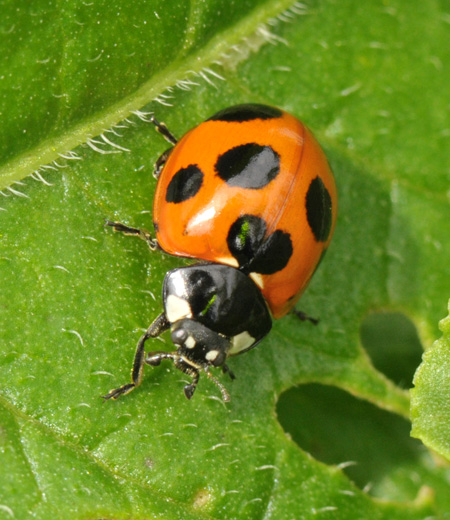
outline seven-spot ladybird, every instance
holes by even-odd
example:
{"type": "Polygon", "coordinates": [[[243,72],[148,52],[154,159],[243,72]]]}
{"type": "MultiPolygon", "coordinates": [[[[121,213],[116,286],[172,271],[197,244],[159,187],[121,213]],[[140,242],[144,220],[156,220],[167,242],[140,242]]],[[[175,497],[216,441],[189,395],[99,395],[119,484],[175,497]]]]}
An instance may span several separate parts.
{"type": "Polygon", "coordinates": [[[177,368],[192,377],[192,382],[184,387],[186,398],[192,398],[202,370],[220,389],[224,400],[229,401],[229,393],[210,371],[210,367],[220,367],[234,378],[226,363],[227,358],[254,347],[271,330],[272,318],[280,318],[292,309],[307,285],[329,244],[333,233],[337,211],[337,194],[334,178],[322,149],[306,126],[291,115],[277,108],[256,104],[246,104],[226,108],[191,130],[178,142],[163,123],[151,118],[157,129],[173,146],[162,154],[154,166],[157,183],[153,211],[156,239],[146,231],[107,221],[114,229],[144,239],[152,250],[159,249],[172,255],[197,259],[197,264],[168,271],[163,284],[163,311],[139,340],[132,370],[132,382],[109,392],[104,399],[115,398],[128,393],[140,384],[144,364],[156,366],[164,359],[171,359],[177,368]],[[146,339],[157,337],[170,327],[172,341],[178,348],[173,352],[143,352],[146,339]]]}

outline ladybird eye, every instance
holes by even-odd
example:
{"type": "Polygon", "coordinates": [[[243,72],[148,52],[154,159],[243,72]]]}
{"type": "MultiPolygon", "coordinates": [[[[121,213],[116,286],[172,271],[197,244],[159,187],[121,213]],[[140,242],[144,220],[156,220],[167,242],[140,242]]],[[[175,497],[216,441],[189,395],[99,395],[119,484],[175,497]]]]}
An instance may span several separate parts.
{"type": "Polygon", "coordinates": [[[280,171],[280,158],[277,152],[270,146],[265,146],[254,143],[248,143],[243,145],[237,146],[220,155],[215,165],[215,170],[218,176],[230,186],[248,189],[258,189],[262,188],[268,184],[277,176],[280,171]]]}
{"type": "Polygon", "coordinates": [[[179,203],[194,197],[200,189],[202,185],[204,176],[198,165],[193,164],[177,171],[172,178],[168,186],[166,193],[166,201],[170,203],[179,203]]]}
{"type": "Polygon", "coordinates": [[[306,198],[306,208],[308,224],[317,241],[326,242],[330,233],[332,222],[332,203],[330,195],[322,180],[318,176],[310,182],[306,198]]]}

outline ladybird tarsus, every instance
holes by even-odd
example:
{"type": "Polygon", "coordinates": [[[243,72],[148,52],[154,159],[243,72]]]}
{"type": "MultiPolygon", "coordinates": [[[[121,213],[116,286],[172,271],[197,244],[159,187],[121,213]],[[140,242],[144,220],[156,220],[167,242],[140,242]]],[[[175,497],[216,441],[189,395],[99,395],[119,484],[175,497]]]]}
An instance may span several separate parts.
{"type": "Polygon", "coordinates": [[[156,128],[157,131],[169,142],[173,145],[176,145],[178,141],[175,136],[174,136],[163,122],[159,122],[154,116],[155,115],[151,115],[150,120],[151,124],[152,122],[156,128]]]}
{"type": "Polygon", "coordinates": [[[296,317],[302,321],[309,321],[315,325],[316,325],[321,321],[317,318],[312,317],[301,311],[294,308],[295,309],[291,309],[290,313],[296,316],[296,317]]]}
{"type": "Polygon", "coordinates": [[[112,221],[105,219],[105,226],[111,227],[116,231],[121,232],[129,236],[136,236],[140,238],[146,242],[150,250],[153,251],[159,250],[161,249],[155,237],[154,239],[147,230],[135,228],[126,225],[120,222],[112,221]]]}
{"type": "Polygon", "coordinates": [[[168,329],[170,325],[164,313],[161,313],[152,323],[146,332],[141,337],[137,345],[132,370],[132,383],[127,384],[112,390],[106,395],[101,397],[106,400],[112,399],[115,400],[119,397],[129,393],[141,384],[144,363],[148,363],[145,357],[145,342],[150,338],[154,338],[160,336],[164,331],[168,329]]]}

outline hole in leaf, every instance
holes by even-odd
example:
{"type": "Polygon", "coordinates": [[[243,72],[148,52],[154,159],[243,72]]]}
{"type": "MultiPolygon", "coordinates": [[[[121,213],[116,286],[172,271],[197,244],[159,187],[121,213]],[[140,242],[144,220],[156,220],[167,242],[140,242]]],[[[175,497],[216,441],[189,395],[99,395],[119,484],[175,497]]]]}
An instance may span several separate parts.
{"type": "Polygon", "coordinates": [[[410,425],[408,421],[394,414],[382,410],[367,402],[359,400],[339,389],[318,384],[311,384],[291,389],[282,394],[277,404],[277,411],[280,423],[284,429],[301,448],[323,463],[334,465],[341,465],[342,469],[355,484],[375,497],[391,500],[408,501],[415,499],[420,489],[425,483],[422,478],[420,460],[423,464],[424,450],[420,442],[410,437],[410,425]]]}
{"type": "Polygon", "coordinates": [[[371,358],[373,365],[381,372],[398,385],[404,388],[412,388],[412,382],[415,371],[420,363],[423,349],[415,327],[411,320],[403,314],[390,312],[374,312],[366,316],[361,325],[360,332],[361,342],[371,358]]]}

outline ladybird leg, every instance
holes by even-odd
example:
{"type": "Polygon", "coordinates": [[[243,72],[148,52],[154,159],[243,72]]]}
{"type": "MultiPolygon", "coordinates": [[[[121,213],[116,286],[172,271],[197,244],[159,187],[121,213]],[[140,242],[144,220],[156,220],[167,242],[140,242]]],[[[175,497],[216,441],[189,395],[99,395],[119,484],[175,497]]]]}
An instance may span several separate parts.
{"type": "Polygon", "coordinates": [[[298,310],[294,308],[294,309],[291,310],[291,313],[299,318],[300,320],[305,321],[309,321],[315,325],[319,324],[319,319],[311,317],[302,311],[298,310]]]}
{"type": "Polygon", "coordinates": [[[150,118],[150,122],[154,124],[156,128],[156,129],[167,141],[173,145],[176,145],[178,141],[163,122],[159,122],[154,116],[155,115],[151,115],[150,118]]]}
{"type": "Polygon", "coordinates": [[[229,402],[230,400],[230,396],[227,390],[222,383],[213,376],[209,369],[209,367],[205,366],[204,369],[205,373],[207,374],[208,378],[212,380],[220,390],[222,395],[222,398],[224,402],[229,402]]]}
{"type": "Polygon", "coordinates": [[[155,179],[158,179],[162,170],[162,169],[168,158],[173,149],[173,147],[171,147],[164,151],[154,164],[154,168],[153,175],[155,179]]]}
{"type": "Polygon", "coordinates": [[[227,373],[228,373],[230,378],[233,380],[236,378],[235,374],[231,371],[227,364],[224,363],[222,366],[222,370],[224,374],[227,373]]]}
{"type": "Polygon", "coordinates": [[[182,371],[186,373],[192,377],[192,382],[184,387],[184,394],[189,401],[192,397],[198,384],[200,376],[198,369],[185,365],[185,368],[181,368],[179,367],[182,371]]]}
{"type": "Polygon", "coordinates": [[[159,366],[163,359],[169,359],[173,360],[175,367],[193,378],[192,382],[184,387],[184,392],[187,399],[191,399],[197,386],[200,376],[198,367],[187,363],[182,358],[177,352],[170,352],[159,351],[155,352],[150,352],[145,360],[145,363],[155,366],[159,366]]]}
{"type": "Polygon", "coordinates": [[[101,397],[106,400],[116,399],[122,395],[125,395],[129,393],[135,388],[141,384],[142,378],[143,368],[145,360],[145,343],[148,339],[158,337],[163,332],[168,329],[170,325],[164,313],[161,313],[154,321],[138,342],[132,368],[132,382],[112,390],[106,395],[101,397]]]}
{"type": "Polygon", "coordinates": [[[140,238],[146,242],[151,251],[161,250],[161,249],[156,239],[152,237],[148,231],[136,228],[130,227],[126,225],[119,222],[116,222],[105,219],[105,226],[110,226],[116,231],[122,232],[126,235],[131,236],[136,236],[140,238]]]}

